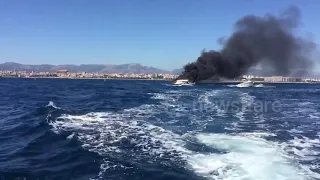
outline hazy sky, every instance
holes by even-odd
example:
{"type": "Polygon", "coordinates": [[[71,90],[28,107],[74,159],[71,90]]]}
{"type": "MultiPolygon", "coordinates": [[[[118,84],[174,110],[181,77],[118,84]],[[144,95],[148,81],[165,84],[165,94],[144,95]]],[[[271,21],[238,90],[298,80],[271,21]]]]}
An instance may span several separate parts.
{"type": "Polygon", "coordinates": [[[210,49],[218,49],[217,38],[230,35],[233,24],[238,18],[248,14],[262,15],[268,12],[275,13],[291,4],[297,5],[301,10],[305,33],[312,33],[316,42],[319,43],[320,23],[320,1],[314,0],[208,0],[85,0],[0,0],[0,63],[11,61],[29,64],[109,64],[138,63],[168,69],[180,68],[183,64],[196,60],[203,48],[210,49]]]}

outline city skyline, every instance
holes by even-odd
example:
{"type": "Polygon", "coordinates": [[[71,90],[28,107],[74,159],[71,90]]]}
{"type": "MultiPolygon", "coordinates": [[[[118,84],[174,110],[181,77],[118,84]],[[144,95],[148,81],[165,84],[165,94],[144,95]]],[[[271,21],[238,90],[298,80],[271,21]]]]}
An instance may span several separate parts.
{"type": "MultiPolygon", "coordinates": [[[[47,72],[54,73],[60,70],[67,70],[74,73],[81,73],[85,72],[90,73],[117,73],[148,74],[166,74],[179,75],[183,72],[183,67],[171,70],[163,69],[151,66],[146,66],[142,64],[138,63],[116,64],[82,64],[78,65],[72,64],[63,64],[59,65],[45,64],[38,64],[34,65],[28,64],[23,64],[12,62],[6,62],[4,63],[0,63],[0,71],[12,71],[35,72],[47,72]]],[[[269,76],[276,75],[268,73],[269,75],[264,74],[260,66],[257,66],[244,75],[269,76]]],[[[311,71],[306,74],[302,76],[287,75],[287,77],[313,78],[320,78],[320,74],[319,71],[311,71]]]]}
{"type": "MultiPolygon", "coordinates": [[[[168,73],[98,73],[76,72],[70,72],[66,70],[58,70],[52,73],[48,72],[38,72],[16,71],[6,71],[0,70],[0,77],[3,78],[53,78],[74,79],[129,79],[152,80],[175,80],[179,76],[174,74],[168,73]]],[[[280,76],[262,76],[248,75],[244,75],[234,79],[209,79],[198,82],[201,83],[227,83],[244,82],[248,80],[261,83],[320,83],[320,78],[309,78],[311,77],[305,78],[300,77],[280,76]]]]}
{"type": "Polygon", "coordinates": [[[301,1],[292,1],[286,0],[279,2],[267,2],[243,0],[239,6],[233,6],[233,1],[223,1],[215,2],[207,0],[201,2],[195,1],[158,1],[154,2],[139,0],[134,2],[126,1],[98,1],[94,3],[82,0],[65,2],[61,0],[55,1],[43,1],[33,0],[28,2],[13,0],[5,0],[0,2],[0,52],[0,63],[9,62],[15,62],[25,64],[117,64],[138,63],[163,69],[171,70],[183,67],[185,63],[195,61],[202,49],[220,49],[217,40],[221,37],[226,37],[230,35],[235,21],[245,15],[251,14],[262,15],[266,13],[277,13],[291,4],[296,4],[300,9],[302,14],[303,30],[302,34],[312,32],[314,40],[318,43],[319,24],[315,15],[320,3],[310,0],[308,4],[301,1]]]}

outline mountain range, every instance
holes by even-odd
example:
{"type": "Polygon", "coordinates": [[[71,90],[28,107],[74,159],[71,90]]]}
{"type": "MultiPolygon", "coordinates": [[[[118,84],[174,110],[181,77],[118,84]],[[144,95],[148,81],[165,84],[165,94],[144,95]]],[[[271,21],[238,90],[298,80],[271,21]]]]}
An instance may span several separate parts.
{"type": "MultiPolygon", "coordinates": [[[[73,64],[57,65],[44,64],[38,65],[30,65],[22,64],[11,62],[8,62],[0,64],[0,71],[11,70],[9,71],[17,70],[15,71],[40,72],[55,72],[58,70],[66,69],[70,72],[76,72],[99,73],[124,73],[147,74],[154,74],[152,73],[161,74],[168,74],[166,73],[177,75],[181,74],[183,72],[183,68],[175,69],[171,71],[143,65],[136,63],[125,64],[115,65],[90,64],[72,65],[73,64]]],[[[255,69],[251,69],[249,74],[256,75],[266,75],[265,73],[263,74],[261,70],[255,69]]],[[[308,77],[319,78],[320,74],[315,72],[310,72],[308,77]]],[[[273,74],[267,74],[270,76],[273,74]]]]}
{"type": "Polygon", "coordinates": [[[9,70],[14,71],[12,70],[21,71],[25,71],[32,72],[30,71],[39,72],[56,72],[57,70],[66,69],[70,72],[76,72],[99,73],[133,73],[137,74],[141,73],[146,74],[150,74],[154,73],[161,74],[167,73],[174,74],[180,74],[182,71],[182,69],[178,69],[171,71],[160,69],[154,67],[146,66],[136,63],[127,64],[113,65],[91,64],[71,65],[73,64],[59,65],[42,64],[40,65],[30,65],[22,64],[11,62],[8,62],[0,64],[0,70],[9,70]]]}

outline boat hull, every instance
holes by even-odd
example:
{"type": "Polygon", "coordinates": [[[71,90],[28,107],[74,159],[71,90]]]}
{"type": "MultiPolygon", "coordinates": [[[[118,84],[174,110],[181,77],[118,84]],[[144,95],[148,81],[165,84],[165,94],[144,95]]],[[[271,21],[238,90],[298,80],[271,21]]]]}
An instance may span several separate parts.
{"type": "Polygon", "coordinates": [[[252,82],[244,82],[239,84],[238,83],[237,87],[253,87],[254,85],[254,83],[252,82]]]}
{"type": "Polygon", "coordinates": [[[188,80],[183,79],[181,80],[177,80],[172,83],[173,85],[182,86],[188,86],[193,85],[195,84],[191,82],[188,80]]]}

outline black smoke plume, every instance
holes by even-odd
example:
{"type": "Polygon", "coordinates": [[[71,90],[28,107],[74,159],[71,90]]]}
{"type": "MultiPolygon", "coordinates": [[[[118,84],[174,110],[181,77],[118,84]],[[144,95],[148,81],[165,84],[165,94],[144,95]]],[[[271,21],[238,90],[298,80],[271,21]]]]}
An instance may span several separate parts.
{"type": "Polygon", "coordinates": [[[251,15],[246,16],[238,20],[234,26],[234,32],[229,38],[219,40],[222,45],[222,51],[203,51],[201,55],[195,62],[184,65],[184,71],[177,79],[188,79],[193,82],[197,82],[210,78],[221,78],[232,79],[237,78],[247,73],[250,68],[259,65],[274,75],[291,76],[300,76],[305,74],[312,66],[312,62],[308,57],[315,47],[315,44],[311,41],[295,36],[300,25],[300,12],[297,7],[292,6],[277,16],[267,14],[262,17],[251,15]]]}

